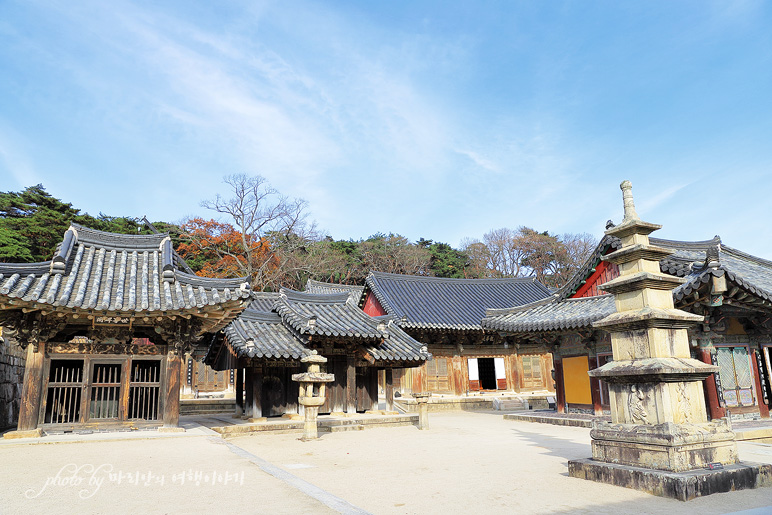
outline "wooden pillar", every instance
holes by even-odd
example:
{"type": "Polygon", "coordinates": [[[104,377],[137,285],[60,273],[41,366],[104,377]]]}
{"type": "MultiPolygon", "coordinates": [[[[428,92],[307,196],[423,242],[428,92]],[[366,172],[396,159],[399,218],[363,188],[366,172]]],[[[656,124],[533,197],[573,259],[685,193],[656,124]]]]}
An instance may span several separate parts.
{"type": "Polygon", "coordinates": [[[249,366],[245,368],[244,386],[245,388],[244,413],[244,418],[248,419],[253,417],[254,391],[254,367],[249,366]]]}
{"type": "Polygon", "coordinates": [[[235,401],[236,399],[234,417],[241,417],[244,412],[244,391],[243,370],[239,363],[237,363],[235,370],[236,379],[235,383],[235,401]]]}
{"type": "MultiPolygon", "coordinates": [[[[707,399],[707,407],[711,420],[717,420],[726,416],[726,409],[720,406],[718,392],[714,374],[710,374],[703,382],[707,399]]],[[[705,363],[713,365],[712,356],[714,349],[708,348],[701,348],[699,352],[701,360],[705,363]]]]}
{"type": "Polygon", "coordinates": [[[34,345],[30,343],[27,347],[27,353],[20,407],[18,426],[18,431],[30,431],[37,428],[40,412],[40,405],[43,377],[44,350],[45,344],[41,342],[38,346],[37,352],[34,345]]]}
{"type": "Polygon", "coordinates": [[[346,414],[356,414],[356,376],[355,357],[352,355],[348,355],[346,365],[346,414]]]}
{"type": "Polygon", "coordinates": [[[557,400],[557,413],[566,413],[566,407],[563,372],[562,360],[553,358],[555,378],[555,388],[557,400]]]}
{"type": "Polygon", "coordinates": [[[251,414],[251,418],[256,419],[263,417],[262,412],[262,398],[263,376],[263,370],[262,366],[253,368],[252,373],[252,393],[251,414]]]}
{"type": "Polygon", "coordinates": [[[759,362],[760,356],[758,351],[754,350],[750,353],[752,354],[753,364],[752,376],[755,382],[757,395],[756,395],[761,417],[766,418],[770,418],[770,412],[769,407],[766,403],[765,405],[762,391],[762,387],[759,376],[760,363],[759,362]]]}
{"type": "Polygon", "coordinates": [[[393,368],[385,368],[385,387],[386,409],[388,411],[394,411],[394,396],[393,373],[393,368]]]}
{"type": "Polygon", "coordinates": [[[517,372],[517,354],[513,353],[506,356],[505,361],[505,367],[508,386],[508,390],[520,393],[520,378],[517,372]]]}
{"type": "Polygon", "coordinates": [[[179,426],[180,404],[180,380],[181,356],[175,352],[170,352],[167,354],[166,375],[166,394],[164,406],[163,423],[165,428],[176,428],[179,426]]]}

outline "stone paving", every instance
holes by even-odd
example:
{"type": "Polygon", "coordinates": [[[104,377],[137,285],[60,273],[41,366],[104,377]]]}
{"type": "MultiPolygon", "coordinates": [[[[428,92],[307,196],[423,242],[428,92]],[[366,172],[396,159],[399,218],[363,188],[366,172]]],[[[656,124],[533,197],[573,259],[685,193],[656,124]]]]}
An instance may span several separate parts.
{"type": "MultiPolygon", "coordinates": [[[[191,513],[214,512],[247,513],[395,513],[629,513],[716,514],[752,510],[772,511],[772,488],[718,494],[685,503],[630,490],[567,477],[566,461],[590,456],[589,429],[504,420],[500,412],[457,412],[430,413],[429,429],[421,432],[414,426],[386,427],[348,432],[322,434],[318,441],[299,442],[299,434],[263,433],[224,439],[194,418],[185,419],[186,433],[166,434],[150,431],[59,435],[32,440],[0,440],[0,513],[191,513]]],[[[743,460],[772,463],[772,445],[742,442],[738,445],[743,460]]]]}

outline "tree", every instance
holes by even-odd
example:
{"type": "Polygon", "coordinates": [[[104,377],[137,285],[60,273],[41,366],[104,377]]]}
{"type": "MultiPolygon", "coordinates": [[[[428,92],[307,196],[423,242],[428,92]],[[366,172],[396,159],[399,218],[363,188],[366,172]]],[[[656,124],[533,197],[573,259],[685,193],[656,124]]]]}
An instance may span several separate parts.
{"type": "Polygon", "coordinates": [[[0,227],[0,262],[9,262],[13,263],[26,262],[32,262],[33,258],[29,248],[28,242],[23,238],[19,236],[9,229],[4,227],[0,227]]]}
{"type": "Polygon", "coordinates": [[[221,223],[214,220],[205,220],[201,218],[193,218],[182,224],[183,238],[178,248],[179,253],[197,274],[206,277],[242,277],[250,267],[244,260],[253,259],[252,269],[256,269],[266,263],[270,264],[272,256],[270,246],[264,241],[257,241],[251,236],[244,237],[229,224],[221,223]],[[249,248],[247,253],[244,247],[245,241],[249,248]]]}
{"type": "MultiPolygon", "coordinates": [[[[30,261],[44,261],[51,258],[63,234],[69,226],[69,222],[77,218],[80,210],[73,208],[71,204],[65,203],[47,193],[42,185],[38,184],[27,188],[21,192],[5,192],[0,194],[0,216],[2,227],[14,235],[16,241],[25,245],[29,251],[30,261]]],[[[12,260],[10,256],[2,256],[2,260],[12,260]]]]}
{"type": "Polygon", "coordinates": [[[233,231],[219,234],[226,237],[216,242],[210,241],[207,231],[199,232],[188,232],[183,236],[189,244],[201,247],[214,245],[218,253],[232,258],[229,264],[239,269],[239,275],[251,277],[253,288],[260,289],[282,282],[276,280],[276,268],[280,269],[287,262],[275,253],[278,248],[288,250],[294,247],[298,234],[306,229],[306,201],[285,196],[270,186],[265,177],[237,174],[224,177],[224,182],[230,186],[232,196],[226,199],[218,195],[212,200],[202,201],[202,206],[230,218],[225,224],[230,226],[233,231]],[[234,244],[233,238],[239,240],[238,245],[234,244]],[[195,242],[204,239],[205,243],[195,242]]]}
{"type": "Polygon", "coordinates": [[[491,269],[489,265],[491,261],[491,254],[486,244],[477,239],[465,238],[461,242],[461,250],[468,258],[468,264],[465,270],[465,277],[470,278],[486,278],[492,276],[491,269]]]}
{"type": "MultiPolygon", "coordinates": [[[[49,194],[42,185],[38,184],[27,188],[20,192],[0,192],[0,229],[3,235],[0,244],[0,261],[15,262],[45,261],[51,258],[64,233],[72,222],[91,228],[104,231],[128,234],[149,233],[149,229],[135,218],[109,216],[101,213],[96,218],[49,194]]],[[[158,223],[158,225],[176,229],[175,225],[158,223]]]]}
{"type": "Polygon", "coordinates": [[[360,250],[363,266],[369,273],[370,270],[394,273],[416,275],[430,275],[430,269],[431,253],[425,248],[412,244],[406,237],[391,233],[387,235],[380,233],[371,236],[360,244],[360,250]]]}
{"type": "MultiPolygon", "coordinates": [[[[470,263],[470,259],[466,254],[455,249],[445,243],[436,242],[430,244],[428,248],[430,255],[430,267],[432,274],[437,277],[460,278],[466,277],[465,272],[467,267],[470,263]]],[[[420,247],[422,239],[418,243],[420,247]]]]}
{"type": "Polygon", "coordinates": [[[558,287],[563,285],[583,263],[587,256],[597,245],[595,238],[587,234],[565,234],[561,236],[553,235],[546,231],[542,232],[522,226],[515,230],[504,228],[489,231],[483,237],[483,241],[468,238],[462,242],[462,249],[469,257],[470,263],[468,276],[481,277],[522,277],[535,275],[539,281],[548,286],[558,287]]]}

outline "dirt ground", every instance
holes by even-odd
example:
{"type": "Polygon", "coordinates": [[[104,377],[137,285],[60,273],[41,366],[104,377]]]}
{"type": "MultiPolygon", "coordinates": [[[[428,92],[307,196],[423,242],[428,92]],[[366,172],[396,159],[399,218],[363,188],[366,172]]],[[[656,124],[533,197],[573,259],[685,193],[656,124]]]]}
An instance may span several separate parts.
{"type": "MultiPolygon", "coordinates": [[[[499,412],[444,412],[430,415],[430,430],[420,432],[414,427],[383,428],[327,434],[315,442],[300,442],[295,434],[261,434],[224,440],[200,426],[178,436],[142,435],[101,435],[37,440],[46,443],[2,442],[0,450],[0,510],[1,514],[34,513],[198,513],[211,511],[237,513],[373,513],[377,514],[472,513],[692,513],[715,514],[751,510],[755,513],[772,512],[772,488],[718,494],[684,503],[630,490],[567,477],[567,460],[590,456],[589,429],[502,420],[499,412]]],[[[740,455],[744,461],[772,462],[772,445],[740,443],[740,455]]]]}

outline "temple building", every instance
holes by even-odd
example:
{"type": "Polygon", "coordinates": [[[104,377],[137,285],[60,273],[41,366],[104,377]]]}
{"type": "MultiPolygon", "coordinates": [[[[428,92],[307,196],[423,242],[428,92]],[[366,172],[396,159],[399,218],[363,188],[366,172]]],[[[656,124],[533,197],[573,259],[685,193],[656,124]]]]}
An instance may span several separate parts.
{"type": "MultiPolygon", "coordinates": [[[[675,308],[705,317],[705,322],[688,330],[692,357],[719,367],[719,373],[710,376],[704,383],[708,411],[712,420],[728,415],[737,418],[768,417],[770,395],[769,373],[772,343],[772,263],[726,246],[717,235],[713,240],[690,242],[650,238],[651,244],[674,252],[658,261],[664,274],[685,278],[687,282],[672,289],[675,308]]],[[[611,341],[607,332],[593,327],[593,323],[615,312],[614,297],[598,287],[619,276],[618,266],[600,258],[620,248],[620,239],[606,235],[585,264],[565,286],[549,297],[533,303],[509,309],[489,310],[482,324],[485,328],[510,334],[521,342],[521,348],[547,346],[553,351],[559,411],[590,412],[600,414],[609,410],[609,390],[604,381],[589,376],[588,371],[602,366],[612,359],[611,341]]]]}
{"type": "Polygon", "coordinates": [[[388,315],[396,318],[400,327],[411,336],[426,345],[433,357],[425,365],[402,373],[398,379],[401,392],[431,392],[456,395],[462,395],[472,392],[513,392],[553,390],[552,359],[546,347],[518,347],[514,340],[501,335],[499,331],[486,331],[481,324],[487,308],[502,308],[527,304],[550,297],[550,290],[533,278],[471,279],[457,279],[404,275],[372,271],[366,279],[366,284],[360,300],[363,310],[373,317],[388,315]]]}
{"type": "Polygon", "coordinates": [[[347,290],[336,293],[311,293],[282,289],[277,293],[255,292],[248,308],[213,340],[204,362],[216,370],[236,369],[236,394],[238,409],[243,409],[243,416],[250,419],[299,413],[297,382],[292,381],[292,375],[304,371],[300,360],[315,351],[327,359],[322,372],[335,374],[334,381],[326,390],[326,401],[318,411],[323,414],[360,412],[378,408],[378,375],[381,370],[385,377],[385,395],[389,410],[393,408],[393,371],[423,365],[430,356],[423,345],[406,334],[390,316],[371,318],[358,307],[358,299],[347,290]],[[243,384],[241,370],[245,371],[243,384]],[[244,397],[244,406],[239,404],[244,397]]]}
{"type": "Polygon", "coordinates": [[[223,328],[245,308],[250,299],[249,285],[245,279],[208,279],[189,274],[178,268],[169,234],[131,235],[107,233],[72,224],[66,232],[52,259],[43,263],[0,264],[0,321],[6,338],[14,341],[26,351],[26,364],[16,433],[5,436],[27,436],[49,431],[163,426],[170,430],[178,429],[182,357],[199,345],[205,345],[212,334],[223,328]]]}

